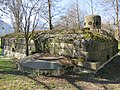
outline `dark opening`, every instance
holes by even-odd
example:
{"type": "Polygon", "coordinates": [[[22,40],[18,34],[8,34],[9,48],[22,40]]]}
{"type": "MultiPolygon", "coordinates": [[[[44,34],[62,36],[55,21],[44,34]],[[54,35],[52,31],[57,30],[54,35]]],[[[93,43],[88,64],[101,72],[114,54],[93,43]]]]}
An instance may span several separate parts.
{"type": "Polygon", "coordinates": [[[92,22],[89,22],[88,25],[92,25],[92,22]]]}
{"type": "Polygon", "coordinates": [[[84,30],[90,30],[90,28],[89,27],[85,27],[84,30]]]}
{"type": "Polygon", "coordinates": [[[12,51],[15,52],[15,48],[12,48],[12,51]]]}
{"type": "Polygon", "coordinates": [[[110,58],[109,54],[108,56],[107,54],[107,60],[111,59],[110,58]]]}

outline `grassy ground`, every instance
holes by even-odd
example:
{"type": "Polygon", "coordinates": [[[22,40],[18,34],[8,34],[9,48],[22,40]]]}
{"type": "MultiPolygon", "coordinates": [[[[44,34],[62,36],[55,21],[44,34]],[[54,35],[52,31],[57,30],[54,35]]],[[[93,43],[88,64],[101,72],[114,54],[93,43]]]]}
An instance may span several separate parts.
{"type": "Polygon", "coordinates": [[[31,79],[26,76],[24,76],[21,72],[17,71],[15,63],[13,60],[6,58],[0,57],[0,90],[36,90],[41,88],[45,86],[41,85],[37,85],[36,81],[35,81],[31,79]]]}
{"type": "Polygon", "coordinates": [[[17,71],[16,67],[15,62],[7,57],[0,57],[0,90],[120,90],[120,86],[119,82],[117,83],[113,83],[104,81],[94,80],[93,79],[89,79],[92,75],[93,74],[85,73],[72,73],[56,77],[52,77],[42,76],[43,75],[36,77],[26,76],[22,73],[18,71],[17,71]]]}

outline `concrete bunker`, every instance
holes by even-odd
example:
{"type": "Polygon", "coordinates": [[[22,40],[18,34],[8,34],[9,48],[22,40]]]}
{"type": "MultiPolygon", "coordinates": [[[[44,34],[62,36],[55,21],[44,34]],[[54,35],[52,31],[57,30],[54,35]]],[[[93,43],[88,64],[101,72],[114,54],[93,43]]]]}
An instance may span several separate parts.
{"type": "MultiPolygon", "coordinates": [[[[72,63],[78,66],[82,66],[88,68],[96,69],[110,58],[115,55],[118,51],[118,46],[117,48],[118,43],[116,39],[112,36],[107,33],[106,31],[101,29],[101,17],[98,15],[90,15],[85,17],[85,25],[83,30],[74,30],[76,31],[71,30],[65,31],[67,30],[60,30],[47,31],[49,30],[37,32],[34,37],[34,41],[33,39],[29,44],[29,50],[35,50],[35,52],[42,53],[48,53],[52,55],[57,55],[66,57],[70,59],[72,63]],[[89,30],[87,29],[86,31],[86,28],[89,28],[89,30]],[[101,30],[100,31],[100,32],[97,31],[101,30]],[[80,64],[81,63],[83,64],[80,64]]],[[[12,42],[14,44],[16,51],[18,58],[20,55],[20,54],[24,55],[25,58],[24,52],[25,53],[25,37],[15,38],[14,42],[9,40],[13,37],[7,38],[9,37],[3,37],[3,45],[5,48],[5,53],[8,52],[13,52],[11,49],[12,42]]],[[[22,65],[22,64],[23,63],[19,64],[22,65]]],[[[21,60],[23,60],[22,58],[21,60]]]]}

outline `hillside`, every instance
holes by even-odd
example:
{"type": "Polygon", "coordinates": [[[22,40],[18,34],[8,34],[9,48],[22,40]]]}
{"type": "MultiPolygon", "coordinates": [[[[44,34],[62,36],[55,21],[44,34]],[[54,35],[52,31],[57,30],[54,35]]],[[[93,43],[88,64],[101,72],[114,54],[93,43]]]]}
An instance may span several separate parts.
{"type": "Polygon", "coordinates": [[[6,34],[12,33],[13,31],[13,30],[12,26],[8,24],[1,20],[0,21],[0,36],[2,36],[6,34]]]}

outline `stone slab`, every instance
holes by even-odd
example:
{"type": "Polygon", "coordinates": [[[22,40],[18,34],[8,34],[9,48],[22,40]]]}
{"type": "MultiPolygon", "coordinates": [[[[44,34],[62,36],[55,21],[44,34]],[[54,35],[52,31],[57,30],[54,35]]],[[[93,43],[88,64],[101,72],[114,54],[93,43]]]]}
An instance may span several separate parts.
{"type": "Polygon", "coordinates": [[[106,79],[112,80],[115,81],[120,80],[120,55],[118,54],[116,55],[111,58],[105,63],[101,66],[99,67],[94,76],[96,77],[100,77],[106,79]]]}

